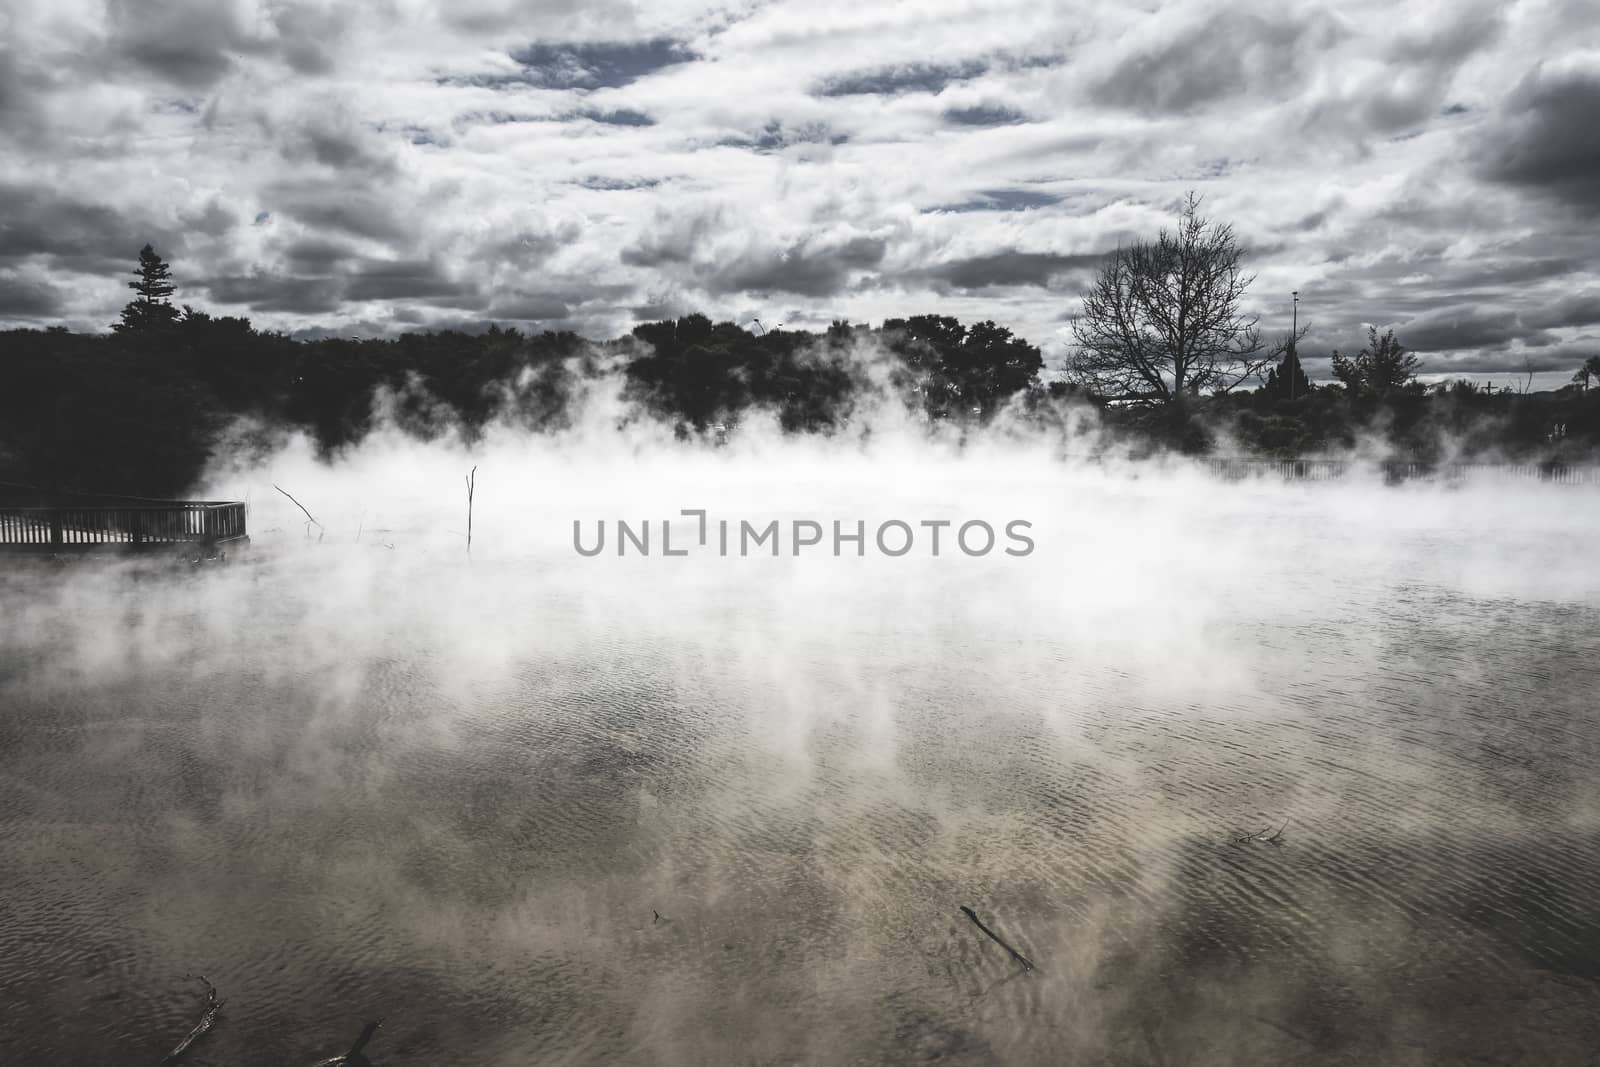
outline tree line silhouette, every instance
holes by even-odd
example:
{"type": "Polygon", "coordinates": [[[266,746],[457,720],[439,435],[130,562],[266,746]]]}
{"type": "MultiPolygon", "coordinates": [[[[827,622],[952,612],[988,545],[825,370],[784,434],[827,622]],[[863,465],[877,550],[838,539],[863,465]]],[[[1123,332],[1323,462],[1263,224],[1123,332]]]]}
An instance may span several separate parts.
{"type": "Polygon", "coordinates": [[[218,448],[269,448],[289,431],[304,431],[326,457],[359,443],[384,419],[423,439],[453,432],[472,440],[494,421],[550,433],[571,427],[593,385],[614,385],[626,403],[617,423],[660,419],[684,439],[717,440],[759,410],[791,434],[846,432],[890,403],[916,421],[961,432],[1003,417],[1060,427],[1071,409],[1092,410],[1111,438],[1140,450],[1229,451],[1284,458],[1352,448],[1361,439],[1380,439],[1398,457],[1418,462],[1486,457],[1553,463],[1586,461],[1600,451],[1600,356],[1590,360],[1567,388],[1547,393],[1494,391],[1459,382],[1427,391],[1415,381],[1419,362],[1393,335],[1372,330],[1366,347],[1354,355],[1332,354],[1336,384],[1315,386],[1306,378],[1296,349],[1304,328],[1270,345],[1238,307],[1247,283],[1230,229],[1201,220],[1191,197],[1176,231],[1112,256],[1072,326],[1078,347],[1065,379],[1044,381],[1041,350],[1003,326],[928,313],[869,326],[837,321],[823,331],[751,328],[697,314],[640,324],[624,337],[594,342],[569,332],[526,333],[493,325],[480,332],[418,332],[392,338],[300,340],[171,302],[177,290],[168,264],[147,244],[130,286],[136,293],[109,334],[74,334],[61,327],[0,332],[0,481],[54,489],[172,496],[188,491],[218,448]]]}

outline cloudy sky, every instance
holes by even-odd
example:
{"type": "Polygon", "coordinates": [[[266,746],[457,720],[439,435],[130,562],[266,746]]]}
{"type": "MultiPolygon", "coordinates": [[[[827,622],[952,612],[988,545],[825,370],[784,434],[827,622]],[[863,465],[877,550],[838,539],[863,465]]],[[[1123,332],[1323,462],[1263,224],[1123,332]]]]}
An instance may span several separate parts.
{"type": "Polygon", "coordinates": [[[1435,374],[1510,377],[1531,368],[1555,385],[1600,344],[1600,35],[1591,0],[1342,0],[1286,13],[1279,2],[856,0],[9,0],[0,13],[0,324],[104,329],[127,298],[126,272],[147,240],[172,262],[181,301],[289,331],[376,335],[428,326],[489,322],[614,337],[641,320],[688,312],[809,327],[929,312],[998,320],[1060,358],[1079,296],[1106,251],[1158,231],[1190,188],[1251,248],[1254,300],[1270,333],[1288,329],[1291,289],[1315,328],[1304,349],[1313,377],[1324,377],[1329,347],[1359,347],[1366,322],[1393,328],[1435,374]]]}

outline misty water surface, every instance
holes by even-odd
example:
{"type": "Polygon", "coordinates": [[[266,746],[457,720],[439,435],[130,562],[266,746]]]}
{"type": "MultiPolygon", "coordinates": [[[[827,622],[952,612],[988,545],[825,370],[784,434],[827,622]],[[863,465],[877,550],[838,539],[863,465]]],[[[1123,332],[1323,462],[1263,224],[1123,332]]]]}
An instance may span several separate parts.
{"type": "Polygon", "coordinates": [[[156,1063],[201,1014],[195,970],[215,981],[228,1005],[186,1063],[294,1065],[342,1052],[368,1017],[386,1019],[369,1052],[376,1064],[1185,1063],[1589,1063],[1600,1046],[1600,722],[1600,569],[1592,552],[1596,494],[1545,487],[1222,486],[1192,478],[1068,477],[1029,466],[1002,477],[979,462],[885,491],[864,474],[786,480],[784,493],[689,498],[584,472],[525,506],[480,473],[480,539],[466,562],[454,498],[400,518],[319,515],[332,532],[308,545],[293,510],[256,495],[257,553],[227,566],[172,573],[88,565],[5,575],[0,678],[0,1063],[156,1063]],[[569,520],[709,505],[727,514],[1031,518],[1039,548],[1030,558],[577,559],[569,520]],[[964,903],[1038,965],[1026,975],[957,910],[964,903]],[[1234,834],[1288,821],[1278,845],[1231,843],[1234,834]]]}

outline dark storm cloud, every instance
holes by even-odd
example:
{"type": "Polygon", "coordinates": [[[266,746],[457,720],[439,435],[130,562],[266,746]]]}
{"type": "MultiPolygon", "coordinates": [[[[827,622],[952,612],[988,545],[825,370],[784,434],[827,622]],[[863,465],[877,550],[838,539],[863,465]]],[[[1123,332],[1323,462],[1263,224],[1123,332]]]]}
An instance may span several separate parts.
{"type": "Polygon", "coordinates": [[[53,316],[59,313],[63,305],[60,294],[54,287],[39,279],[25,277],[14,271],[0,271],[0,316],[28,319],[53,316]]]}
{"type": "Polygon", "coordinates": [[[589,89],[622,87],[661,70],[695,60],[699,57],[681,41],[665,38],[639,42],[613,42],[533,43],[511,53],[511,58],[524,69],[514,79],[544,89],[589,89]]]}
{"type": "Polygon", "coordinates": [[[358,189],[338,183],[285,182],[268,188],[263,195],[276,215],[290,217],[310,226],[394,244],[410,243],[416,220],[403,220],[398,212],[399,206],[383,193],[358,189]]]}
{"type": "Polygon", "coordinates": [[[291,274],[326,274],[347,260],[356,258],[357,253],[350,245],[318,236],[311,236],[292,241],[283,250],[284,258],[291,274]]]}
{"type": "Polygon", "coordinates": [[[763,249],[719,261],[710,267],[696,272],[704,288],[717,294],[783,292],[815,297],[832,296],[844,289],[852,273],[876,267],[887,252],[887,242],[879,238],[857,237],[838,243],[797,242],[781,249],[763,249]]]}
{"type": "MultiPolygon", "coordinates": [[[[1279,91],[1299,83],[1309,66],[1301,62],[1300,51],[1311,40],[1325,36],[1328,31],[1312,34],[1318,24],[1281,15],[1268,17],[1226,9],[1176,34],[1176,38],[1126,57],[1118,67],[1089,88],[1091,99],[1101,105],[1152,114],[1188,114],[1270,82],[1279,91]]],[[[1145,16],[1153,21],[1171,17],[1160,12],[1145,16]]]]}
{"type": "Polygon", "coordinates": [[[1100,268],[1106,258],[1100,254],[1065,255],[1061,254],[1008,251],[952,260],[938,264],[924,272],[929,279],[956,289],[973,290],[994,287],[1017,286],[1051,287],[1052,281],[1068,274],[1087,275],[1100,268]]]}
{"type": "Polygon", "coordinates": [[[1520,257],[1510,253],[1503,252],[1492,261],[1460,265],[1451,271],[1447,280],[1451,288],[1461,290],[1492,288],[1546,281],[1582,272],[1586,266],[1600,265],[1600,253],[1586,264],[1582,259],[1560,255],[1520,257]]]}
{"type": "Polygon", "coordinates": [[[6,43],[0,43],[0,138],[11,138],[43,132],[45,123],[38,104],[57,86],[56,78],[34,57],[6,43]]]}
{"type": "Polygon", "coordinates": [[[472,286],[449,278],[436,262],[426,260],[364,261],[349,274],[344,293],[346,300],[373,301],[411,299],[455,307],[479,307],[485,302],[472,286]]]}
{"type": "Polygon", "coordinates": [[[108,206],[75,199],[44,186],[0,184],[0,258],[17,259],[43,255],[52,265],[70,270],[111,273],[125,268],[146,241],[154,242],[165,255],[175,248],[175,240],[166,229],[139,222],[108,206]]]}
{"type": "Polygon", "coordinates": [[[1528,333],[1517,313],[1509,309],[1466,305],[1432,310],[1409,319],[1396,327],[1397,336],[1411,349],[1419,353],[1492,347],[1502,345],[1528,333]]]}
{"type": "Polygon", "coordinates": [[[1600,113],[1600,69],[1552,71],[1537,67],[1511,92],[1476,147],[1481,154],[1480,172],[1488,179],[1552,196],[1588,214],[1600,213],[1600,138],[1595,119],[1600,113]]]}
{"type": "Polygon", "coordinates": [[[1526,318],[1533,325],[1542,329],[1555,329],[1573,327],[1600,326],[1600,288],[1592,288],[1585,291],[1564,296],[1532,311],[1526,318]]]}
{"type": "Polygon", "coordinates": [[[1021,211],[1052,206],[1061,202],[1064,198],[1055,194],[1035,190],[1015,189],[978,190],[972,199],[948,205],[943,205],[928,210],[960,213],[978,211],[1021,211]]]}
{"type": "Polygon", "coordinates": [[[213,300],[226,304],[244,305],[254,312],[282,312],[302,314],[324,314],[336,311],[343,301],[343,281],[334,277],[300,277],[277,273],[257,272],[249,274],[220,276],[209,279],[204,286],[213,300]]]}
{"type": "Polygon", "coordinates": [[[949,109],[943,112],[943,119],[951,125],[985,127],[1017,124],[1028,121],[1027,116],[1021,112],[1002,105],[993,105],[981,104],[976,106],[949,109]]]}
{"type": "Polygon", "coordinates": [[[1594,350],[1589,346],[1553,342],[1546,344],[1525,344],[1520,346],[1451,354],[1430,355],[1424,360],[1421,371],[1430,375],[1520,375],[1529,372],[1572,371],[1594,350]]]}
{"type": "Polygon", "coordinates": [[[824,79],[812,90],[815,95],[826,97],[861,95],[895,95],[918,92],[937,94],[949,85],[977,77],[989,69],[989,63],[979,60],[953,64],[914,63],[897,66],[880,67],[832,76],[824,79]]]}
{"type": "Polygon", "coordinates": [[[511,293],[491,304],[485,313],[486,318],[493,321],[543,322],[565,320],[572,312],[567,302],[555,297],[533,294],[511,293]]]}

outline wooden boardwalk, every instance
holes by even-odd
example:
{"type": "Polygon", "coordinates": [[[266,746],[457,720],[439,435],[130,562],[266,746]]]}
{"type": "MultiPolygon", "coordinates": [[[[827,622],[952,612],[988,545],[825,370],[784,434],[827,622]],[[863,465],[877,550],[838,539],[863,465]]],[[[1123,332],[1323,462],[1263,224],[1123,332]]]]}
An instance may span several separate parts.
{"type": "Polygon", "coordinates": [[[158,501],[65,494],[53,501],[36,491],[0,493],[0,554],[21,553],[62,555],[101,552],[146,552],[171,551],[200,558],[214,558],[248,544],[245,503],[233,501],[158,501]]]}

